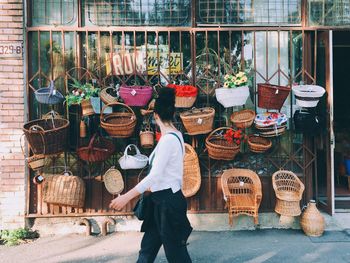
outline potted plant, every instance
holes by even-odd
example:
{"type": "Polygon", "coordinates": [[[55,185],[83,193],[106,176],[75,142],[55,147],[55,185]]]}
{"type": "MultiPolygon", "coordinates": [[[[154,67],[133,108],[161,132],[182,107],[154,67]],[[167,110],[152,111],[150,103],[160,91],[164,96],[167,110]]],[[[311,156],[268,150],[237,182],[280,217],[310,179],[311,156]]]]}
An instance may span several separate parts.
{"type": "Polygon", "coordinates": [[[245,72],[241,71],[235,75],[227,74],[224,78],[224,86],[215,90],[216,97],[219,103],[223,105],[226,108],[234,106],[240,106],[245,104],[249,96],[248,79],[245,72]]]}
{"type": "Polygon", "coordinates": [[[77,80],[73,78],[73,84],[71,84],[72,90],[66,97],[66,102],[68,106],[75,105],[81,105],[82,109],[82,114],[83,116],[87,116],[95,114],[94,110],[91,103],[91,98],[94,97],[98,97],[99,95],[100,89],[95,87],[91,83],[85,82],[87,83],[81,83],[77,80]]]}

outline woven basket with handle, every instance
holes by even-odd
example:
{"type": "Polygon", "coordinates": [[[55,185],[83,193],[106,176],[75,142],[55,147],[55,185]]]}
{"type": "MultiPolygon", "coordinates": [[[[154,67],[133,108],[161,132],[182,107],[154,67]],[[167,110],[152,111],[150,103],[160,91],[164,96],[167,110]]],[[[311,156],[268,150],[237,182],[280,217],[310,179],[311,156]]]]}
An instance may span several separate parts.
{"type": "Polygon", "coordinates": [[[100,93],[100,97],[102,101],[106,104],[109,104],[118,102],[118,97],[116,89],[115,89],[112,87],[109,87],[102,89],[100,93]]]}
{"type": "Polygon", "coordinates": [[[111,103],[104,106],[101,111],[100,119],[101,127],[106,130],[107,133],[112,137],[121,138],[125,138],[129,137],[133,134],[137,121],[136,116],[134,112],[130,107],[125,104],[116,102],[117,103],[111,103]],[[104,114],[106,108],[113,106],[120,106],[124,111],[120,112],[116,112],[104,114]]]}
{"type": "Polygon", "coordinates": [[[180,117],[189,135],[205,134],[208,133],[212,130],[215,112],[215,109],[210,107],[206,107],[204,108],[194,108],[188,111],[186,111],[182,113],[180,113],[180,117]]]}
{"type": "Polygon", "coordinates": [[[227,141],[224,137],[225,132],[230,129],[232,130],[232,128],[228,127],[224,127],[213,130],[206,139],[206,146],[210,158],[218,160],[233,160],[240,150],[240,146],[236,144],[236,143],[232,141],[232,142],[227,141]]]}
{"type": "Polygon", "coordinates": [[[197,154],[194,149],[193,147],[186,143],[185,144],[185,150],[184,165],[183,182],[182,191],[185,197],[190,197],[196,194],[198,191],[200,187],[201,183],[201,176],[199,162],[197,154]]]}
{"type": "Polygon", "coordinates": [[[84,206],[85,198],[85,183],[81,178],[77,176],[73,176],[71,172],[66,172],[63,174],[44,174],[45,179],[43,183],[43,201],[50,204],[80,208],[84,206]]]}
{"type": "Polygon", "coordinates": [[[261,136],[250,135],[248,138],[248,144],[250,151],[257,153],[262,153],[266,151],[271,148],[272,144],[271,140],[267,138],[259,137],[261,136]]]}
{"type": "Polygon", "coordinates": [[[88,146],[85,146],[78,148],[77,153],[80,159],[90,162],[99,162],[104,161],[107,159],[114,153],[115,149],[113,142],[107,139],[102,137],[98,137],[97,134],[94,134],[89,143],[88,146]]]}
{"type": "Polygon", "coordinates": [[[232,123],[238,128],[241,129],[249,128],[253,123],[256,115],[254,111],[252,110],[246,109],[244,110],[243,110],[236,112],[233,113],[230,118],[232,123]]]}

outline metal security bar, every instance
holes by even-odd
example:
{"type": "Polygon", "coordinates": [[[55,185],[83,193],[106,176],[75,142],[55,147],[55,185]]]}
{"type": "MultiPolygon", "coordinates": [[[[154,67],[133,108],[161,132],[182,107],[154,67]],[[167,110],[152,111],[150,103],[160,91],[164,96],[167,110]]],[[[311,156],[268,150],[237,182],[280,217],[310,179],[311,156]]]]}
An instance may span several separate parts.
{"type": "Polygon", "coordinates": [[[197,25],[206,24],[219,24],[226,25],[255,24],[264,25],[273,24],[284,25],[301,24],[301,0],[257,0],[253,1],[231,0],[198,0],[197,4],[198,12],[197,25]]]}
{"type": "Polygon", "coordinates": [[[145,25],[172,26],[188,26],[190,21],[190,12],[191,0],[172,0],[168,1],[158,0],[136,1],[129,1],[109,0],[105,1],[97,0],[86,0],[84,5],[85,9],[86,23],[88,25],[109,26],[114,25],[112,26],[130,25],[128,26],[145,25]]]}

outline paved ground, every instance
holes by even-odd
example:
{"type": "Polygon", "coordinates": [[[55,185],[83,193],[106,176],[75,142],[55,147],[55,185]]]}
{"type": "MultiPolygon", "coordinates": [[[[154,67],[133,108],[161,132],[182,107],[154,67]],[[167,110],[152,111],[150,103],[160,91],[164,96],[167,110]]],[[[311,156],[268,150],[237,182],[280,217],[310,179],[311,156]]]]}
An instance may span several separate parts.
{"type": "MultiPolygon", "coordinates": [[[[325,236],[320,239],[311,239],[298,230],[257,230],[253,231],[209,232],[193,232],[190,238],[189,252],[194,262],[247,262],[251,263],[270,262],[326,262],[335,263],[350,262],[350,231],[327,231],[325,236]]],[[[109,235],[105,237],[87,237],[80,235],[57,236],[41,238],[30,244],[25,244],[15,247],[8,247],[0,246],[0,262],[100,262],[119,262],[124,263],[135,262],[142,234],[137,232],[123,232],[109,235]]],[[[156,262],[166,262],[162,248],[156,262]]]]}

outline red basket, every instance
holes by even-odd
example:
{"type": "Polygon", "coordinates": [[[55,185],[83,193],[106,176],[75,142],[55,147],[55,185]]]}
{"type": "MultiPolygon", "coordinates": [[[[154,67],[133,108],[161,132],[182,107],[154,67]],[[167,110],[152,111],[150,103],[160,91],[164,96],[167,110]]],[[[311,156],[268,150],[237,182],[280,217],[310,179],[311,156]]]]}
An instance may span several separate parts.
{"type": "Polygon", "coordinates": [[[197,96],[198,90],[195,86],[188,85],[184,85],[168,84],[167,87],[170,88],[174,88],[176,92],[175,107],[180,108],[188,108],[192,107],[195,101],[197,96]]]}
{"type": "Polygon", "coordinates": [[[258,86],[258,107],[266,109],[275,109],[280,110],[284,103],[290,92],[291,88],[287,86],[271,85],[273,84],[263,83],[259,83],[258,86]]]}
{"type": "Polygon", "coordinates": [[[144,106],[148,103],[152,96],[153,90],[153,88],[149,86],[121,86],[119,90],[120,97],[121,97],[126,105],[131,106],[144,106]]]}

